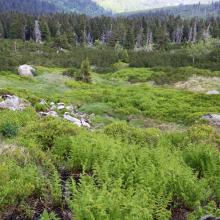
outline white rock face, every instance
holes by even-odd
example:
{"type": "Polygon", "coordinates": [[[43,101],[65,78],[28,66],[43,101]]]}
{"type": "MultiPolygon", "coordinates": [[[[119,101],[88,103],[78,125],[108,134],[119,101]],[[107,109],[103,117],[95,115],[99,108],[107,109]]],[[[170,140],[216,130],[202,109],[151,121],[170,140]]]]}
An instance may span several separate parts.
{"type": "Polygon", "coordinates": [[[1,102],[0,103],[0,109],[7,109],[15,111],[18,110],[22,110],[26,107],[30,105],[30,104],[22,100],[18,97],[16,96],[6,95],[1,97],[5,100],[1,102]]]}
{"type": "Polygon", "coordinates": [[[210,95],[216,95],[220,94],[220,92],[216,90],[210,90],[212,91],[208,91],[207,94],[210,95]]]}
{"type": "Polygon", "coordinates": [[[29,77],[33,77],[35,71],[36,71],[32,66],[28,65],[24,64],[26,65],[23,65],[19,66],[18,70],[18,74],[21,76],[29,77]]]}

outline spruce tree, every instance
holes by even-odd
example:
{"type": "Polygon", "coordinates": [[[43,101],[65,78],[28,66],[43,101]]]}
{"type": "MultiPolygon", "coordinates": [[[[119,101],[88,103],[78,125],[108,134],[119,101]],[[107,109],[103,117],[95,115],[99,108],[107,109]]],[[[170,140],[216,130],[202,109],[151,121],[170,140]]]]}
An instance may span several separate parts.
{"type": "Polygon", "coordinates": [[[127,49],[134,49],[135,39],[133,31],[131,28],[129,28],[126,34],[125,45],[123,46],[127,49]]]}
{"type": "Polygon", "coordinates": [[[4,38],[4,31],[3,26],[1,20],[0,22],[0,38],[4,38]]]}
{"type": "Polygon", "coordinates": [[[47,41],[49,40],[51,35],[50,32],[48,25],[45,21],[41,23],[41,28],[42,40],[47,41]]]}
{"type": "Polygon", "coordinates": [[[81,66],[81,72],[82,80],[87,83],[90,83],[91,81],[91,73],[90,64],[88,58],[86,58],[86,59],[82,61],[81,66]]]}

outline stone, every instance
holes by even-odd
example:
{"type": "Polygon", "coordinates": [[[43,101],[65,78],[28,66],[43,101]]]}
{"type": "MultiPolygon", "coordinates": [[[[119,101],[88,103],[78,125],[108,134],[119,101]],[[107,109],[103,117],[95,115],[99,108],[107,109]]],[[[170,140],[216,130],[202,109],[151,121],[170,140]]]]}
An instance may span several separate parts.
{"type": "Polygon", "coordinates": [[[46,105],[47,104],[45,100],[43,98],[40,102],[41,105],[46,105]]]}
{"type": "Polygon", "coordinates": [[[36,71],[32,66],[28,65],[24,64],[26,65],[23,65],[19,66],[18,70],[18,74],[21,76],[29,77],[33,77],[36,71]]]}
{"type": "Polygon", "coordinates": [[[216,90],[213,90],[209,91],[205,94],[212,95],[216,95],[220,94],[220,92],[216,90]]]}
{"type": "Polygon", "coordinates": [[[71,106],[67,106],[66,108],[68,111],[72,111],[73,112],[75,110],[73,105],[69,105],[71,106]]]}
{"type": "Polygon", "coordinates": [[[42,116],[48,116],[55,117],[59,117],[58,113],[54,111],[50,111],[48,112],[40,112],[38,113],[42,116]]]}
{"type": "Polygon", "coordinates": [[[203,217],[199,220],[216,220],[216,218],[214,216],[208,215],[203,217]]]}
{"type": "Polygon", "coordinates": [[[82,125],[80,120],[71,116],[72,115],[68,115],[70,114],[66,112],[64,115],[64,118],[69,121],[78,126],[79,127],[83,126],[82,125]]]}
{"type": "Polygon", "coordinates": [[[57,108],[58,110],[62,110],[66,108],[65,107],[64,103],[57,103],[57,108]]]}
{"type": "Polygon", "coordinates": [[[206,120],[207,120],[212,124],[218,126],[220,126],[220,115],[216,114],[208,114],[201,117],[206,120]]]}
{"type": "Polygon", "coordinates": [[[18,97],[17,96],[5,95],[1,97],[5,100],[1,102],[0,103],[0,108],[3,109],[7,109],[15,111],[18,110],[22,110],[26,107],[31,105],[29,103],[24,101],[18,97]]]}
{"type": "Polygon", "coordinates": [[[90,129],[91,128],[90,124],[83,119],[81,119],[81,122],[82,126],[86,127],[90,129]]]}

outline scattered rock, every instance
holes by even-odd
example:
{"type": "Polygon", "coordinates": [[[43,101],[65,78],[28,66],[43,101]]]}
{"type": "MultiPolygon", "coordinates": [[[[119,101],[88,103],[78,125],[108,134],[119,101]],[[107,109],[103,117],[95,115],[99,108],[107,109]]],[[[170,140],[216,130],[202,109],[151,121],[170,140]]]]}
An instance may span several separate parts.
{"type": "Polygon", "coordinates": [[[217,220],[217,218],[215,218],[215,217],[211,215],[208,215],[203,217],[199,220],[217,220]]]}
{"type": "Polygon", "coordinates": [[[208,91],[207,94],[210,95],[216,95],[220,94],[220,92],[216,90],[210,90],[212,91],[208,91]]]}
{"type": "Polygon", "coordinates": [[[0,102],[0,109],[7,109],[15,111],[18,110],[23,110],[25,107],[30,106],[30,103],[29,103],[25,101],[24,101],[18,97],[16,96],[7,95],[3,95],[1,98],[5,101],[0,102]]]}
{"type": "Polygon", "coordinates": [[[82,124],[80,120],[71,116],[72,115],[68,115],[70,114],[66,112],[64,115],[64,118],[69,121],[80,127],[82,126],[82,124]]]}
{"type": "Polygon", "coordinates": [[[70,105],[71,106],[68,106],[65,108],[69,111],[73,112],[75,110],[74,106],[70,105]]]}
{"type": "Polygon", "coordinates": [[[48,116],[55,117],[59,117],[58,113],[54,111],[50,111],[48,112],[40,112],[38,113],[42,116],[48,116]]]}
{"type": "Polygon", "coordinates": [[[26,65],[23,65],[19,66],[18,70],[18,74],[21,76],[29,77],[33,77],[36,71],[32,66],[28,65],[24,64],[26,65]]]}
{"type": "Polygon", "coordinates": [[[206,120],[207,120],[212,124],[218,126],[220,126],[220,115],[216,114],[208,114],[201,117],[206,120]]]}
{"type": "Polygon", "coordinates": [[[41,105],[46,105],[47,104],[45,100],[43,98],[40,102],[41,105]]]}
{"type": "Polygon", "coordinates": [[[65,107],[64,103],[57,103],[57,108],[58,110],[62,110],[66,108],[65,107]]]}
{"type": "Polygon", "coordinates": [[[83,119],[81,119],[81,122],[82,126],[86,127],[90,129],[91,128],[90,124],[83,119]]]}

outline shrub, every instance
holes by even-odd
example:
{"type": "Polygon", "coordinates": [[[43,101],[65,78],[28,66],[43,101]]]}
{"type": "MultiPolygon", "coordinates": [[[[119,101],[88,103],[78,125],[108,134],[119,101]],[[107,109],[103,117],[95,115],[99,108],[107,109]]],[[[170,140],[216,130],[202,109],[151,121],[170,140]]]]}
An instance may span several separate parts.
{"type": "Polygon", "coordinates": [[[72,69],[69,69],[63,72],[63,75],[66,76],[73,78],[75,78],[77,80],[81,80],[80,75],[80,71],[79,70],[75,68],[70,68],[72,69]]]}
{"type": "Polygon", "coordinates": [[[1,126],[0,130],[2,135],[5,137],[12,138],[10,137],[15,137],[17,135],[18,131],[18,126],[15,124],[8,122],[4,123],[6,124],[1,125],[1,126]]]}
{"type": "Polygon", "coordinates": [[[78,133],[78,128],[74,125],[68,122],[61,119],[59,119],[48,117],[49,118],[44,118],[34,123],[29,123],[29,125],[21,130],[20,137],[20,141],[23,145],[28,146],[39,146],[44,150],[48,150],[54,147],[55,142],[57,138],[63,135],[67,135],[73,136],[78,133]],[[26,134],[30,134],[28,136],[28,138],[26,134]]]}

